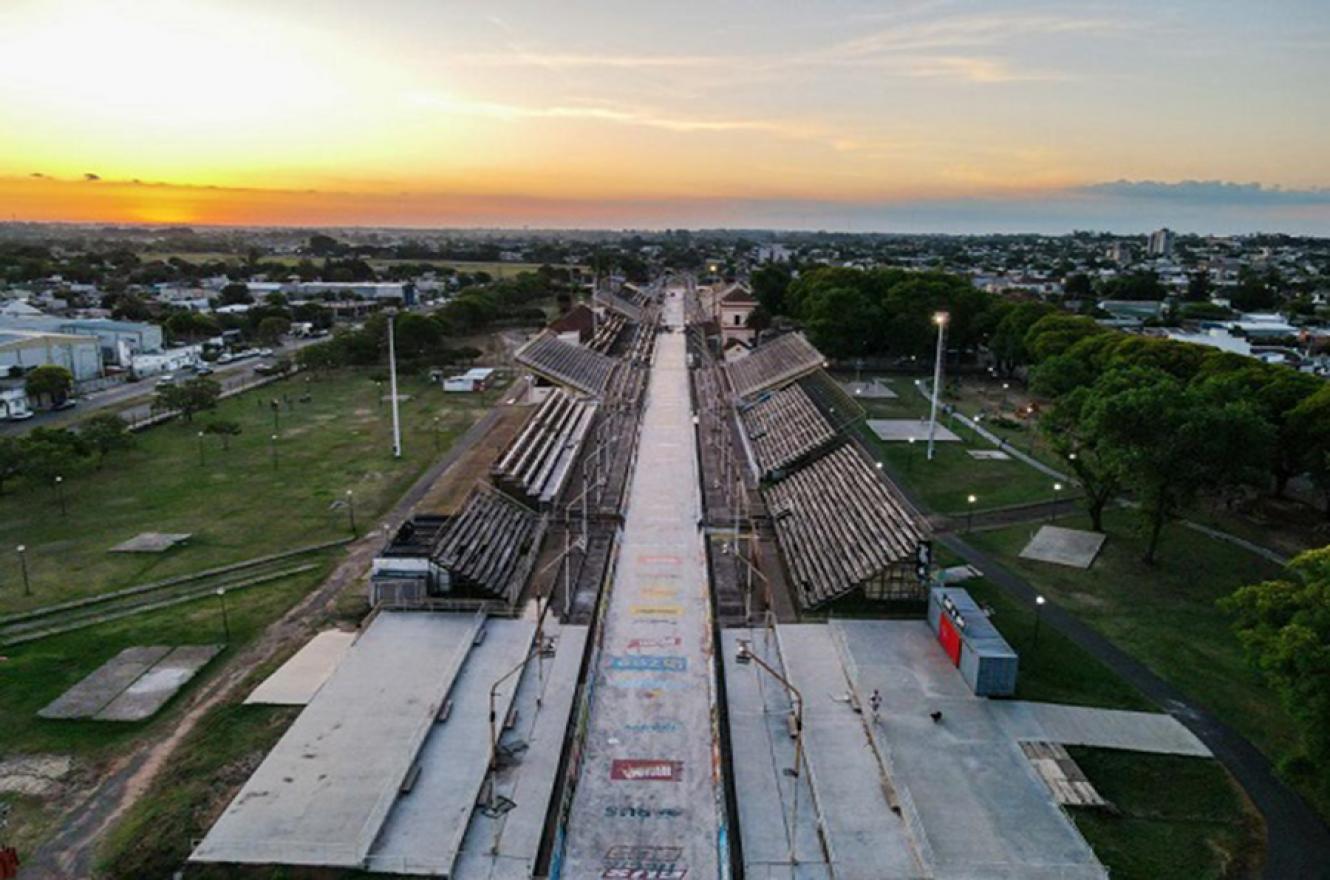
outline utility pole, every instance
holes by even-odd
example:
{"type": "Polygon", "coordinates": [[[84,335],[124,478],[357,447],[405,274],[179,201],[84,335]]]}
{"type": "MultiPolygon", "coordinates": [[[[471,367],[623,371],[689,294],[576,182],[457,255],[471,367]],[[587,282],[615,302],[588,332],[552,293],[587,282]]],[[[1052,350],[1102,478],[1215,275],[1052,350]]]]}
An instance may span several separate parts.
{"type": "Polygon", "coordinates": [[[394,314],[389,311],[388,318],[388,340],[390,375],[390,388],[392,415],[393,437],[393,458],[400,458],[402,453],[399,414],[395,352],[394,314]]]}
{"type": "Polygon", "coordinates": [[[945,330],[949,314],[943,311],[935,313],[933,320],[938,327],[937,346],[935,360],[928,439],[926,457],[929,462],[933,460],[938,407],[943,368],[945,330]]]}

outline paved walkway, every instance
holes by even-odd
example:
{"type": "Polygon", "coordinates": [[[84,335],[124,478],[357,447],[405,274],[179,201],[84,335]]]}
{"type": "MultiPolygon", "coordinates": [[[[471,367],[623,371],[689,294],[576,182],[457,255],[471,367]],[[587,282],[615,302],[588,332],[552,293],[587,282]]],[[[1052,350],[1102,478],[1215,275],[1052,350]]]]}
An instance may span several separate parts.
{"type": "Polygon", "coordinates": [[[701,512],[680,297],[666,299],[664,318],[668,331],[659,338],[642,422],[638,457],[629,492],[626,517],[601,638],[601,652],[592,676],[592,700],[581,770],[571,811],[561,876],[571,878],[600,877],[613,870],[649,870],[693,880],[728,876],[727,830],[723,822],[719,751],[714,733],[713,651],[706,568],[699,524],[701,512]]]}

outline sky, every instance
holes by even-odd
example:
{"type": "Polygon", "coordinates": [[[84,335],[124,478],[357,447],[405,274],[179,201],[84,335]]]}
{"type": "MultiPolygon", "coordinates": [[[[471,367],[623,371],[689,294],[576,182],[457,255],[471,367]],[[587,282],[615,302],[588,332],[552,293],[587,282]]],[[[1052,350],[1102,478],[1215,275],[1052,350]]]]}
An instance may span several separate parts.
{"type": "Polygon", "coordinates": [[[429,0],[4,0],[0,5],[0,219],[301,226],[724,227],[906,232],[1143,231],[1163,226],[1198,232],[1278,231],[1330,235],[1330,3],[1320,0],[1106,2],[786,0],[456,2],[429,0]]]}

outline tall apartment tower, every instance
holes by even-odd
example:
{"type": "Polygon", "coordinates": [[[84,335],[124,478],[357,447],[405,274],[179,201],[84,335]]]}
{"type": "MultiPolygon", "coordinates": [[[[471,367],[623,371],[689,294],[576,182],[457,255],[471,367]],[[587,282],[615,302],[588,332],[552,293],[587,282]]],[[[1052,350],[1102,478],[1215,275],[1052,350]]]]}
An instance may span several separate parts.
{"type": "Polygon", "coordinates": [[[1147,250],[1149,255],[1167,257],[1171,255],[1173,247],[1174,233],[1166,227],[1150,233],[1147,250]]]}

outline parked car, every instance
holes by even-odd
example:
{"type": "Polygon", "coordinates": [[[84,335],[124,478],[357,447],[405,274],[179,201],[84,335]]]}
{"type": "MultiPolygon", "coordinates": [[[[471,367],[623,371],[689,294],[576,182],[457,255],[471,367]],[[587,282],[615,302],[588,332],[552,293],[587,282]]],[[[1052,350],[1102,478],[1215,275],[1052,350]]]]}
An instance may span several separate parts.
{"type": "Polygon", "coordinates": [[[52,411],[59,411],[68,410],[74,408],[78,402],[76,397],[68,397],[53,406],[52,407],[52,411]]]}
{"type": "Polygon", "coordinates": [[[172,374],[165,374],[158,379],[156,383],[156,387],[165,387],[175,385],[176,377],[172,374]]]}
{"type": "Polygon", "coordinates": [[[35,412],[29,410],[25,410],[10,415],[7,420],[14,421],[21,421],[30,419],[35,416],[35,412]]]}
{"type": "Polygon", "coordinates": [[[196,375],[201,376],[206,376],[211,375],[214,371],[212,367],[205,364],[200,364],[195,371],[196,375]]]}

